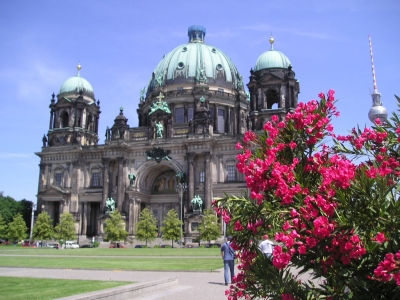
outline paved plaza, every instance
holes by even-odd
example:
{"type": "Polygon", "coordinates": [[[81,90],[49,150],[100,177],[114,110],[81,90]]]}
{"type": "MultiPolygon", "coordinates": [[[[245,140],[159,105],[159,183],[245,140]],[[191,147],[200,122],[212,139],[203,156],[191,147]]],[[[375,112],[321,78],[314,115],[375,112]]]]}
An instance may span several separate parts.
{"type": "Polygon", "coordinates": [[[205,299],[226,300],[225,291],[228,287],[224,285],[223,268],[213,272],[170,272],[136,271],[126,271],[86,270],[64,269],[20,268],[16,268],[0,267],[0,274],[4,276],[42,278],[71,279],[98,280],[130,281],[141,283],[154,281],[155,280],[169,278],[178,278],[178,285],[169,289],[146,295],[136,299],[140,299],[151,300],[155,299],[168,300],[178,300],[189,299],[196,300],[205,299]]]}

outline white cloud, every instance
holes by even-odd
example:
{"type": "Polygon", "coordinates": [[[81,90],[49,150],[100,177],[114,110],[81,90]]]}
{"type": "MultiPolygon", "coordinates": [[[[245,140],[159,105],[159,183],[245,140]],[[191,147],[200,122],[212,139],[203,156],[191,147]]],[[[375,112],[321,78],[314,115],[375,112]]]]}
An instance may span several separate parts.
{"type": "Polygon", "coordinates": [[[19,153],[1,153],[0,151],[0,159],[5,159],[22,158],[32,158],[33,156],[33,154],[19,153]]]}
{"type": "Polygon", "coordinates": [[[9,86],[13,86],[16,93],[16,99],[28,102],[33,101],[42,96],[49,94],[48,97],[50,99],[49,91],[53,91],[55,87],[59,87],[62,82],[68,78],[67,74],[61,70],[53,68],[54,64],[48,64],[40,60],[39,60],[24,64],[22,61],[20,66],[15,68],[13,67],[0,71],[0,80],[4,82],[9,82],[9,86]]]}

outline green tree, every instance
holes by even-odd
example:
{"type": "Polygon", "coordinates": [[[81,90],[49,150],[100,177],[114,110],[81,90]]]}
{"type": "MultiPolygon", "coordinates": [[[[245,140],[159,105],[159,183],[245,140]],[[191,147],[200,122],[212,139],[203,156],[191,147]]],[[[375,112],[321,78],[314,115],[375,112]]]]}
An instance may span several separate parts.
{"type": "Polygon", "coordinates": [[[29,201],[24,199],[20,201],[17,201],[17,205],[18,213],[20,213],[25,222],[25,223],[29,230],[30,227],[32,215],[32,206],[34,205],[32,201],[29,201]]]}
{"type": "Polygon", "coordinates": [[[0,195],[0,211],[7,225],[9,223],[14,219],[12,218],[19,213],[22,217],[25,222],[26,226],[29,228],[31,220],[31,213],[33,202],[24,199],[20,201],[16,201],[14,198],[7,196],[5,197],[0,195]]]}
{"type": "Polygon", "coordinates": [[[182,223],[178,216],[177,212],[173,209],[172,209],[167,213],[166,217],[163,222],[163,226],[161,227],[161,231],[163,235],[163,239],[171,240],[172,242],[172,248],[174,240],[180,240],[180,230],[181,230],[180,226],[182,226],[182,223]]]}
{"type": "Polygon", "coordinates": [[[13,221],[13,217],[17,215],[20,211],[19,212],[20,207],[19,203],[14,199],[13,198],[8,196],[4,197],[5,196],[0,196],[0,213],[3,217],[5,221],[6,225],[13,221]]]}
{"type": "Polygon", "coordinates": [[[154,216],[150,209],[146,208],[144,209],[143,209],[140,215],[139,222],[137,223],[136,232],[136,238],[141,241],[146,241],[146,245],[147,247],[147,242],[150,241],[154,240],[157,236],[157,220],[154,216]]]}
{"type": "Polygon", "coordinates": [[[212,209],[206,209],[203,216],[202,221],[199,225],[198,229],[199,233],[199,236],[200,240],[205,240],[209,242],[221,236],[221,231],[219,222],[215,213],[212,209]]]}
{"type": "Polygon", "coordinates": [[[63,213],[65,214],[61,214],[60,222],[54,229],[55,236],[58,240],[62,240],[65,243],[66,240],[71,240],[75,238],[76,236],[74,221],[72,214],[68,213],[63,213]]]}
{"type": "Polygon", "coordinates": [[[17,214],[13,219],[13,221],[8,224],[7,236],[11,241],[17,240],[17,241],[25,239],[27,236],[27,231],[28,229],[21,215],[22,214],[17,214]]]}
{"type": "Polygon", "coordinates": [[[115,211],[110,214],[110,218],[106,223],[107,225],[104,230],[107,235],[107,239],[110,241],[121,241],[126,239],[128,235],[128,233],[125,229],[125,223],[120,213],[116,208],[115,211]]]}
{"type": "Polygon", "coordinates": [[[0,237],[3,238],[7,236],[7,225],[1,214],[0,215],[0,237]]]}
{"type": "Polygon", "coordinates": [[[51,239],[53,237],[54,231],[52,224],[52,220],[50,218],[49,214],[45,211],[39,214],[36,222],[33,228],[33,237],[36,238],[40,239],[42,241],[47,239],[51,239]]]}

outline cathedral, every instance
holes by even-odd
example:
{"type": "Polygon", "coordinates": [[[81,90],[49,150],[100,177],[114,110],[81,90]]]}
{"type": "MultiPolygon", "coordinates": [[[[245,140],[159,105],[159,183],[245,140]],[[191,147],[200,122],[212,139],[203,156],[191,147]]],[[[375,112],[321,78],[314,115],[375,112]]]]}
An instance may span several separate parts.
{"type": "Polygon", "coordinates": [[[42,151],[36,153],[40,158],[37,208],[38,212],[47,211],[56,225],[62,213],[71,213],[74,217],[77,234],[84,236],[103,236],[110,212],[117,208],[125,222],[125,228],[133,237],[141,211],[147,207],[153,212],[160,228],[168,211],[174,208],[183,221],[185,238],[189,239],[198,235],[197,227],[201,219],[201,211],[211,207],[212,199],[229,194],[241,195],[247,187],[244,178],[236,169],[236,146],[247,130],[259,131],[272,115],[278,115],[282,118],[297,106],[300,88],[289,60],[283,53],[273,49],[274,39],[270,39],[270,50],[262,53],[251,68],[246,92],[245,84],[234,63],[225,52],[205,42],[206,28],[195,25],[188,28],[188,42],[178,46],[165,55],[152,72],[147,87],[141,90],[137,111],[139,127],[130,127],[122,106],[112,126],[105,129],[105,136],[99,136],[100,114],[100,102],[96,100],[93,88],[89,81],[81,76],[79,64],[77,75],[68,79],[62,84],[58,94],[50,100],[50,116],[48,132],[43,137],[42,151]]]}

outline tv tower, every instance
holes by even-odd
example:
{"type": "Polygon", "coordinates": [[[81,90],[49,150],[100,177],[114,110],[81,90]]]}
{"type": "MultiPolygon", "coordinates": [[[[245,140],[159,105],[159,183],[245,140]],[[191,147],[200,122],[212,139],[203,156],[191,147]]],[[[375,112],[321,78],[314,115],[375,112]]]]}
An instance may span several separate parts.
{"type": "Polygon", "coordinates": [[[381,121],[385,121],[388,115],[388,113],[386,109],[383,105],[381,99],[381,95],[378,91],[377,87],[375,71],[373,55],[371,38],[369,34],[369,37],[370,51],[372,66],[372,70],[373,80],[374,90],[372,94],[371,94],[373,102],[372,108],[369,111],[368,116],[371,121],[371,122],[375,123],[375,121],[378,117],[381,121]]]}

